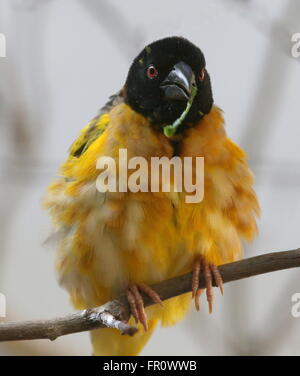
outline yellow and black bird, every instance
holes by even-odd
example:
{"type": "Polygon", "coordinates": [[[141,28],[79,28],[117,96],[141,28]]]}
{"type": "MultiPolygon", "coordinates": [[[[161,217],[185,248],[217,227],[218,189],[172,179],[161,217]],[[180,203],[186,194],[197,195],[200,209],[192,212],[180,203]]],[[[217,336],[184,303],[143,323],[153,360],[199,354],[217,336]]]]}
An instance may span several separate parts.
{"type": "MultiPolygon", "coordinates": [[[[138,323],[140,330],[134,337],[122,336],[114,329],[99,329],[91,333],[94,355],[134,355],[140,352],[158,323],[172,325],[185,316],[193,296],[198,309],[201,290],[198,289],[199,273],[203,270],[206,280],[206,292],[210,312],[212,307],[212,278],[223,291],[222,281],[217,265],[233,261],[242,256],[242,239],[251,240],[256,232],[256,217],[260,212],[253,186],[253,176],[248,166],[246,154],[226,136],[222,111],[213,102],[210,78],[206,68],[205,58],[201,50],[189,41],[181,37],[169,37],[154,42],[144,48],[132,63],[124,86],[118,94],[113,95],[101,111],[82,131],[71,147],[69,156],[60,169],[60,177],[49,187],[45,203],[53,219],[54,225],[60,235],[57,256],[57,268],[61,285],[68,290],[73,305],[79,309],[98,306],[123,294],[127,294],[133,317],[138,323]],[[97,168],[97,159],[102,156],[113,158],[118,163],[119,149],[126,149],[128,158],[141,157],[150,162],[151,157],[193,157],[204,157],[204,197],[201,202],[191,203],[186,200],[187,192],[140,191],[136,192],[100,192],[95,185],[100,172],[97,168]],[[156,303],[160,303],[160,297],[148,286],[184,273],[194,269],[192,292],[165,301],[162,308],[159,304],[144,309],[140,292],[148,294],[156,303]]],[[[192,174],[196,173],[194,164],[192,174]]]]}

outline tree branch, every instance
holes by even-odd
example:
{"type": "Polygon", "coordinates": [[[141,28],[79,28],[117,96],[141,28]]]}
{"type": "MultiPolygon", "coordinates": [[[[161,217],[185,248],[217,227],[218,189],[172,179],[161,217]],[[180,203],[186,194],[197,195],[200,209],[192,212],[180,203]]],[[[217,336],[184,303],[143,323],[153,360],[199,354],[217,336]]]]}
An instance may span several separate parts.
{"type": "MultiPolygon", "coordinates": [[[[138,329],[126,323],[130,315],[129,307],[125,295],[113,301],[109,302],[102,306],[84,310],[63,317],[47,320],[0,323],[0,341],[28,340],[37,339],[48,339],[53,340],[63,335],[91,330],[106,327],[118,329],[122,334],[130,335],[134,335],[138,329]]],[[[254,276],[279,270],[300,267],[300,248],[295,250],[266,254],[223,265],[219,267],[224,283],[254,276]]],[[[184,275],[170,279],[152,286],[154,290],[158,293],[162,300],[168,299],[191,291],[192,272],[184,275]]],[[[153,304],[152,300],[148,296],[143,295],[145,306],[153,304]]],[[[205,288],[205,281],[202,273],[199,284],[199,288],[205,288]]]]}

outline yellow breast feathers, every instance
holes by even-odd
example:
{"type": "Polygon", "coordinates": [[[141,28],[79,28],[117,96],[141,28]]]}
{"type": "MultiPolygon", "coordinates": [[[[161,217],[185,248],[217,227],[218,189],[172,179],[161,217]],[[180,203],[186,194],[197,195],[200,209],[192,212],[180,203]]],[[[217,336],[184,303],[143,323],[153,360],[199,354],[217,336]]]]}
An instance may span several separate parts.
{"type": "Polygon", "coordinates": [[[128,284],[142,282],[151,284],[190,270],[195,254],[203,254],[212,262],[218,264],[234,260],[241,255],[241,238],[250,240],[256,231],[255,216],[259,210],[255,194],[252,189],[253,178],[247,164],[245,153],[226,137],[221,112],[216,106],[194,128],[188,128],[176,145],[176,152],[179,157],[204,157],[204,199],[198,203],[186,203],[186,192],[179,193],[175,199],[174,194],[161,192],[112,192],[100,193],[96,188],[96,179],[100,172],[96,167],[99,156],[109,156],[117,159],[120,148],[127,149],[128,157],[142,156],[147,160],[154,156],[172,158],[175,149],[171,141],[158,130],[151,126],[148,120],[133,111],[125,104],[118,104],[109,114],[103,115],[93,124],[84,129],[78,140],[73,144],[70,156],[61,169],[62,177],[49,188],[46,205],[50,210],[56,227],[62,234],[58,251],[57,266],[61,282],[69,291],[74,305],[79,308],[101,304],[123,292],[128,284]]]}

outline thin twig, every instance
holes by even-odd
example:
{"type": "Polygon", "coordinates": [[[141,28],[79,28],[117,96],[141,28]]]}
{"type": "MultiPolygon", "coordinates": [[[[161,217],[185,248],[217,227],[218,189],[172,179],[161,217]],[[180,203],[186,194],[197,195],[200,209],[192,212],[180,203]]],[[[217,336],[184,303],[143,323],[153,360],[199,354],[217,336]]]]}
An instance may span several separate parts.
{"type": "MultiPolygon", "coordinates": [[[[130,315],[129,307],[125,295],[100,307],[83,310],[67,316],[48,320],[4,323],[0,323],[0,341],[26,340],[39,339],[48,339],[53,340],[63,335],[107,327],[118,329],[122,334],[133,335],[137,332],[137,328],[126,323],[130,315]]],[[[219,267],[220,272],[224,283],[233,281],[275,271],[292,268],[300,267],[300,247],[299,249],[282,252],[270,253],[223,265],[219,267]]],[[[173,278],[152,286],[153,289],[158,293],[162,300],[168,299],[191,291],[192,272],[187,274],[173,278]]],[[[143,295],[145,307],[154,303],[148,296],[143,295]]],[[[199,281],[199,287],[204,288],[206,283],[202,274],[199,281]]]]}

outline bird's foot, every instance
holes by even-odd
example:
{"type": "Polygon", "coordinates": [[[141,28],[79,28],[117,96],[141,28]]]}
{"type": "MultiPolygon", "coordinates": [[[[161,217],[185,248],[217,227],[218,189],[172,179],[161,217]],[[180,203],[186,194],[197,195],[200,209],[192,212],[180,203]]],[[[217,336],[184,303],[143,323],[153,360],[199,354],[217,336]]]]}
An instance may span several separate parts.
{"type": "Polygon", "coordinates": [[[212,283],[214,278],[217,287],[219,287],[222,294],[222,296],[224,292],[223,287],[223,283],[221,275],[219,270],[217,266],[213,264],[207,262],[203,256],[198,256],[195,261],[194,266],[192,282],[192,297],[195,302],[195,306],[198,312],[200,309],[200,296],[204,289],[200,289],[199,286],[200,273],[203,271],[206,284],[206,293],[208,304],[209,309],[209,313],[212,313],[213,299],[213,290],[212,283]]]}
{"type": "Polygon", "coordinates": [[[144,302],[141,293],[142,292],[149,296],[153,301],[155,303],[160,304],[162,307],[163,305],[162,301],[157,293],[150,287],[144,284],[134,284],[129,286],[126,291],[127,297],[131,311],[136,323],[141,322],[146,332],[148,329],[147,316],[145,311],[144,302]]]}

